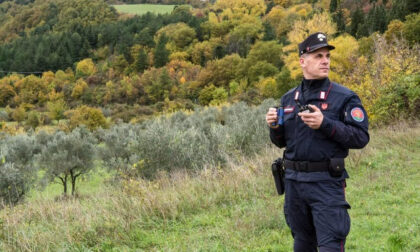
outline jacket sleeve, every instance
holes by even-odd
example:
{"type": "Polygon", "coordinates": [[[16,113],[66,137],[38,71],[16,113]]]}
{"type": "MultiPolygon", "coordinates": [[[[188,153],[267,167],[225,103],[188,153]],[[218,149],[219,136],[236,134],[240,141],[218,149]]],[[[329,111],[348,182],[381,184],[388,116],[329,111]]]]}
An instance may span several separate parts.
{"type": "MultiPolygon", "coordinates": [[[[277,147],[282,148],[286,146],[285,136],[284,125],[280,125],[278,128],[274,129],[273,128],[269,128],[270,132],[270,136],[271,142],[277,146],[277,147]]],[[[283,106],[284,106],[283,102],[284,98],[282,96],[280,104],[283,106]]]]}
{"type": "Polygon", "coordinates": [[[279,127],[275,129],[269,128],[270,130],[270,136],[271,142],[275,144],[277,147],[281,148],[286,146],[286,143],[284,135],[284,128],[283,126],[279,126],[279,127]]]}
{"type": "Polygon", "coordinates": [[[323,121],[319,129],[331,139],[339,143],[343,148],[348,149],[360,149],[367,145],[369,141],[370,137],[368,131],[368,119],[367,114],[361,103],[359,98],[354,92],[350,97],[343,107],[343,120],[334,120],[330,118],[324,117],[323,121]]]}

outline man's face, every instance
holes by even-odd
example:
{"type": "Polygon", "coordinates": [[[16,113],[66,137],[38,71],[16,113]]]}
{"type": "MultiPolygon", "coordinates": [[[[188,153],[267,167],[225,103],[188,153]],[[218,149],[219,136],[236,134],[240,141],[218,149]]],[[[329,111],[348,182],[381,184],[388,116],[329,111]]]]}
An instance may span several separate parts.
{"type": "Polygon", "coordinates": [[[300,59],[300,64],[302,68],[305,79],[322,79],[328,77],[329,70],[330,66],[330,56],[329,49],[324,47],[317,50],[313,52],[302,55],[300,59]]]}

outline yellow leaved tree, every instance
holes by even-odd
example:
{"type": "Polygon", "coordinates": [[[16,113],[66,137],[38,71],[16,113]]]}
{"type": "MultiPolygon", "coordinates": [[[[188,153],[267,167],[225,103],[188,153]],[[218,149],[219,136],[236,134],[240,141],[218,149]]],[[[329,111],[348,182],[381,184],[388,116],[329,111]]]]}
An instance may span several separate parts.
{"type": "Polygon", "coordinates": [[[393,109],[397,110],[400,107],[407,107],[412,101],[406,97],[399,105],[398,100],[405,95],[409,96],[410,94],[404,94],[404,92],[414,92],[412,87],[404,87],[408,84],[400,80],[405,77],[420,75],[420,49],[419,45],[411,46],[405,40],[396,40],[392,42],[388,42],[386,38],[387,34],[383,35],[376,34],[372,35],[374,43],[374,54],[370,60],[364,56],[360,56],[354,64],[354,70],[343,80],[343,84],[349,87],[359,95],[367,111],[369,118],[372,123],[377,123],[394,117],[398,117],[398,112],[391,116],[390,114],[393,109]],[[382,100],[387,96],[390,104],[383,104],[382,100]]]}
{"type": "Polygon", "coordinates": [[[90,76],[94,74],[97,70],[95,65],[92,60],[93,59],[87,58],[77,63],[76,68],[76,76],[77,78],[90,76]]]}
{"type": "Polygon", "coordinates": [[[234,19],[239,20],[248,15],[252,16],[257,17],[261,16],[265,14],[266,6],[264,0],[219,0],[215,3],[214,8],[217,9],[222,10],[221,18],[226,17],[230,19],[234,19]]]}
{"type": "Polygon", "coordinates": [[[359,45],[356,39],[350,35],[342,35],[330,40],[329,39],[329,44],[335,46],[335,50],[331,52],[331,70],[329,75],[330,79],[336,82],[341,83],[345,82],[347,77],[351,74],[357,61],[358,57],[358,53],[359,45]]]}

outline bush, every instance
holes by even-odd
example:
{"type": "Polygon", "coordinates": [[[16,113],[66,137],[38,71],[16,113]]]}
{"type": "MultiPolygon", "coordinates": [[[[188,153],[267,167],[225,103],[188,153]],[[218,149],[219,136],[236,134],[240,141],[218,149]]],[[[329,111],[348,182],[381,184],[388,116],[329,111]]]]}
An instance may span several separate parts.
{"type": "Polygon", "coordinates": [[[14,121],[21,122],[25,120],[27,115],[26,114],[25,108],[23,106],[19,106],[19,107],[15,109],[12,113],[12,117],[14,121]]]}
{"type": "Polygon", "coordinates": [[[39,126],[41,122],[40,118],[40,114],[36,111],[32,111],[28,113],[28,117],[26,121],[26,125],[34,129],[39,126]]]}
{"type": "Polygon", "coordinates": [[[228,107],[224,107],[220,110],[216,108],[198,109],[192,114],[188,115],[182,112],[177,112],[169,117],[162,117],[147,121],[139,125],[121,124],[113,126],[110,130],[101,130],[100,138],[105,143],[100,151],[101,156],[108,168],[117,170],[119,174],[130,176],[143,176],[149,178],[153,178],[159,170],[170,171],[182,169],[193,170],[201,169],[208,166],[216,166],[224,164],[229,159],[235,160],[244,155],[252,155],[258,152],[264,146],[269,144],[269,141],[264,116],[269,106],[273,106],[275,100],[268,100],[258,107],[249,106],[244,103],[239,103],[228,107]]]}
{"type": "Polygon", "coordinates": [[[71,129],[73,129],[80,125],[84,125],[91,130],[93,130],[98,128],[100,127],[105,128],[109,127],[105,117],[100,109],[88,107],[89,106],[82,106],[71,113],[69,125],[71,129]]]}
{"type": "Polygon", "coordinates": [[[0,151],[0,199],[7,204],[15,204],[21,201],[34,183],[36,178],[37,170],[34,165],[33,158],[38,151],[37,147],[35,144],[35,140],[33,136],[23,135],[16,136],[8,136],[1,140],[0,151]]]}
{"type": "Polygon", "coordinates": [[[0,121],[9,121],[10,119],[8,114],[7,111],[3,110],[0,110],[0,121]]]}
{"type": "Polygon", "coordinates": [[[415,75],[402,76],[391,84],[380,89],[380,95],[381,99],[378,99],[378,102],[373,105],[372,113],[376,116],[376,122],[387,123],[394,122],[399,119],[409,119],[420,118],[418,111],[420,110],[420,73],[415,75]]]}

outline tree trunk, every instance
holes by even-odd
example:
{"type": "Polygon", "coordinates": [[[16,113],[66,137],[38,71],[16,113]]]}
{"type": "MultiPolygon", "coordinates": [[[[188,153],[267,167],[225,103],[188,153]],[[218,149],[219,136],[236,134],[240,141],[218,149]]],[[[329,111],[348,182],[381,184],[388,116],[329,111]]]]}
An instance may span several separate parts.
{"type": "Polygon", "coordinates": [[[59,176],[57,177],[61,180],[63,187],[63,195],[66,196],[67,194],[67,174],[63,177],[59,177],[59,176]]]}
{"type": "Polygon", "coordinates": [[[74,180],[72,177],[72,196],[74,196],[75,192],[76,178],[78,177],[74,177],[74,180]]]}
{"type": "Polygon", "coordinates": [[[81,175],[82,173],[75,174],[73,170],[70,171],[71,176],[72,190],[72,196],[74,196],[76,189],[76,181],[77,177],[81,175]]]}

